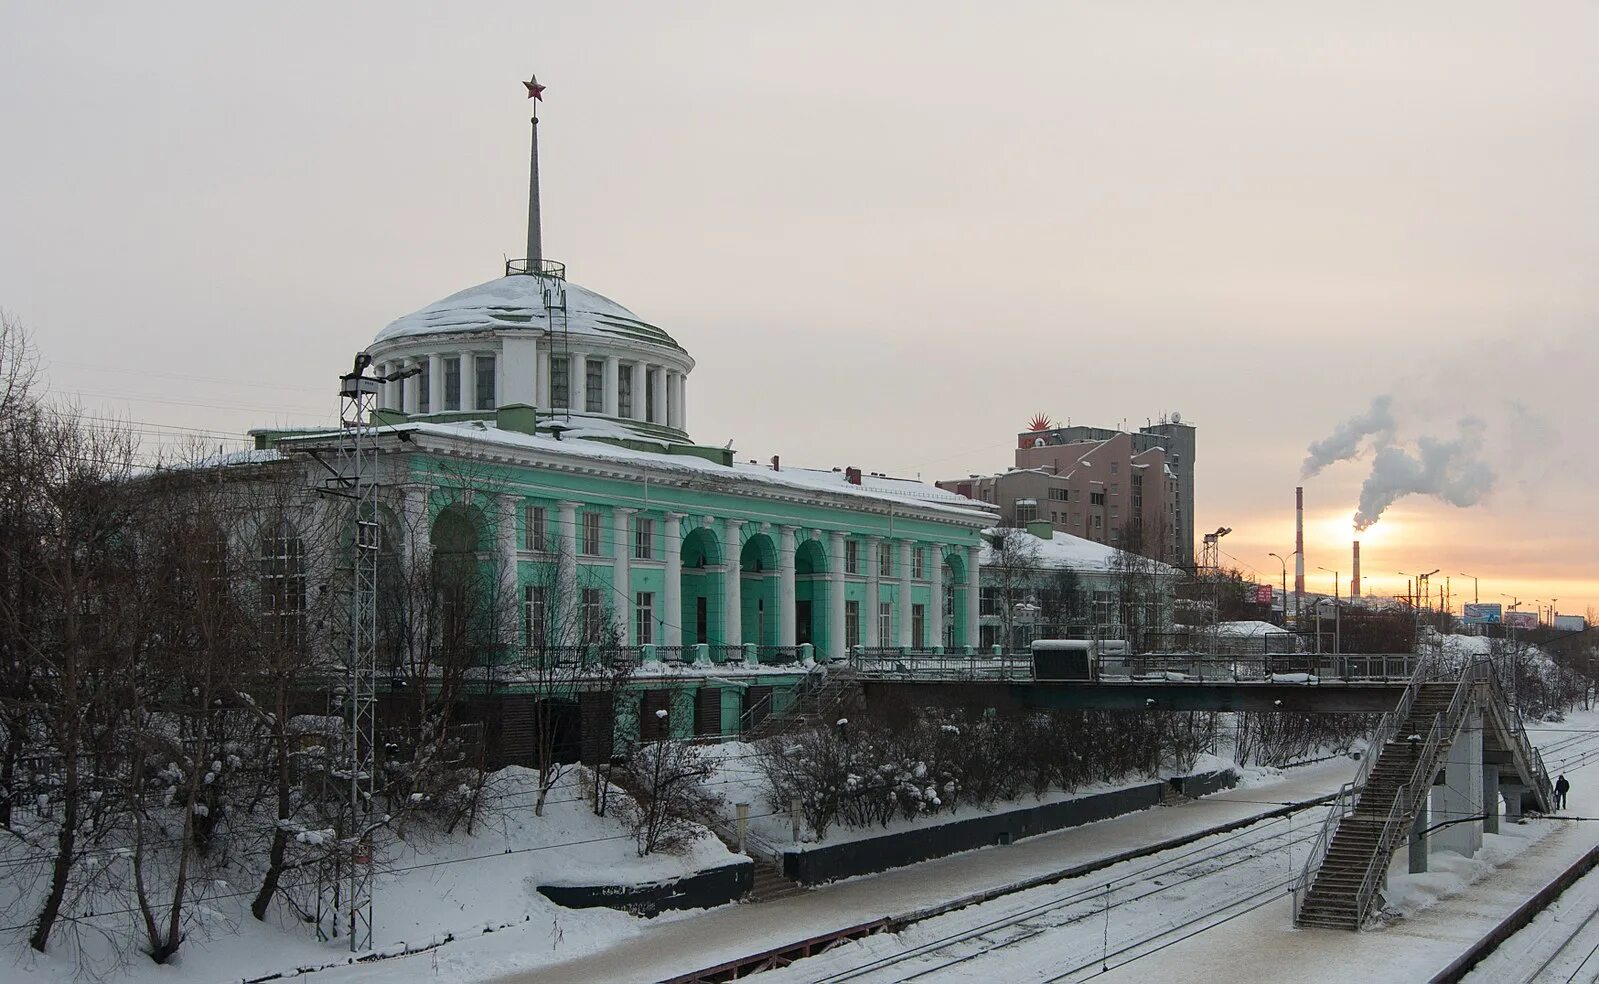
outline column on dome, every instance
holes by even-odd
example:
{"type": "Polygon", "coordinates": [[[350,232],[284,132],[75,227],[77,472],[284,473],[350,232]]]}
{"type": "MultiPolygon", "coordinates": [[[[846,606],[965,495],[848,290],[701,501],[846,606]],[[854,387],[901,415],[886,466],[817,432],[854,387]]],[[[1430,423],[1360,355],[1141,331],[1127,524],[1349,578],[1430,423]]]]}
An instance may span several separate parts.
{"type": "Polygon", "coordinates": [[[867,575],[866,601],[862,608],[862,616],[865,620],[863,637],[865,647],[874,648],[882,646],[879,629],[880,577],[877,559],[880,548],[881,538],[873,536],[865,540],[865,559],[867,575]]]}
{"type": "Polygon", "coordinates": [[[655,374],[656,382],[654,389],[654,423],[665,425],[665,367],[656,366],[653,370],[655,374]]]}
{"type": "Polygon", "coordinates": [[[680,377],[678,396],[678,421],[677,428],[687,433],[686,386],[687,373],[680,377]]]}
{"type": "Polygon", "coordinates": [[[463,411],[474,410],[478,409],[476,397],[477,388],[476,383],[476,364],[475,353],[469,350],[462,350],[458,355],[460,363],[460,404],[463,411]]]}
{"type": "MultiPolygon", "coordinates": [[[[420,384],[420,377],[414,375],[401,380],[402,389],[403,411],[410,416],[419,413],[420,384]]],[[[416,359],[407,359],[403,364],[406,371],[425,364],[416,359]]]]}
{"type": "Polygon", "coordinates": [[[909,648],[913,643],[912,625],[912,575],[913,571],[912,558],[913,542],[903,538],[898,542],[897,559],[899,567],[898,586],[898,628],[896,645],[902,648],[909,648]]]}
{"type": "Polygon", "coordinates": [[[646,407],[645,402],[647,391],[646,378],[648,366],[641,360],[633,360],[631,364],[632,368],[632,380],[631,419],[643,422],[646,418],[646,407]]]}
{"type": "Polygon", "coordinates": [[[667,387],[665,423],[670,427],[678,427],[677,396],[680,374],[673,370],[666,370],[667,387]]]}
{"type": "Polygon", "coordinates": [[[546,411],[552,409],[553,403],[550,376],[550,370],[551,346],[546,342],[540,349],[536,356],[537,398],[535,405],[546,411]]]}
{"type": "Polygon", "coordinates": [[[619,385],[620,361],[616,355],[606,355],[605,360],[605,369],[604,378],[605,392],[603,409],[606,415],[613,418],[618,416],[619,397],[620,389],[619,385]]]}
{"type": "Polygon", "coordinates": [[[664,518],[663,538],[665,553],[662,618],[662,631],[663,645],[670,647],[682,646],[682,631],[681,627],[682,611],[681,591],[682,585],[682,560],[681,556],[682,536],[681,524],[686,514],[678,512],[666,512],[664,518]]]}
{"type": "Polygon", "coordinates": [[[637,644],[631,633],[633,603],[630,569],[631,547],[631,520],[637,509],[619,507],[613,510],[613,600],[617,637],[621,645],[637,644]]]}
{"type": "Polygon", "coordinates": [[[796,644],[795,597],[795,571],[796,527],[784,525],[779,527],[778,568],[779,577],[778,594],[779,620],[779,646],[791,647],[796,644]]]}
{"type": "Polygon", "coordinates": [[[944,608],[943,585],[943,546],[935,543],[928,546],[929,556],[926,569],[930,578],[930,597],[924,643],[927,648],[935,648],[943,646],[943,620],[944,608]]]}
{"type": "MultiPolygon", "coordinates": [[[[399,409],[395,398],[395,383],[388,381],[381,383],[380,404],[382,409],[399,409]]],[[[387,377],[394,372],[394,364],[390,362],[377,364],[376,373],[379,377],[387,377]]]]}
{"type": "Polygon", "coordinates": [[[556,615],[552,629],[556,634],[555,645],[571,645],[577,638],[576,626],[581,614],[577,604],[577,555],[576,502],[562,501],[557,504],[557,529],[559,553],[557,563],[557,598],[556,615]]]}
{"type": "Polygon", "coordinates": [[[981,636],[979,626],[980,608],[979,549],[975,546],[965,547],[966,580],[966,617],[967,637],[963,644],[977,648],[980,643],[981,636]]]}
{"type": "Polygon", "coordinates": [[[829,558],[827,575],[828,585],[828,658],[839,659],[845,657],[845,609],[843,561],[845,534],[841,531],[830,531],[829,536],[829,558]]]}
{"type": "Polygon", "coordinates": [[[586,412],[586,354],[573,349],[569,354],[568,370],[570,410],[574,412],[586,412]]]}
{"type": "Polygon", "coordinates": [[[435,353],[428,356],[426,372],[428,379],[428,388],[429,400],[426,413],[439,413],[443,408],[443,389],[444,385],[443,358],[441,354],[435,353]]]}
{"type": "Polygon", "coordinates": [[[740,534],[745,521],[725,518],[723,555],[725,560],[723,577],[724,595],[722,644],[735,646],[742,644],[741,549],[742,541],[740,534]]]}

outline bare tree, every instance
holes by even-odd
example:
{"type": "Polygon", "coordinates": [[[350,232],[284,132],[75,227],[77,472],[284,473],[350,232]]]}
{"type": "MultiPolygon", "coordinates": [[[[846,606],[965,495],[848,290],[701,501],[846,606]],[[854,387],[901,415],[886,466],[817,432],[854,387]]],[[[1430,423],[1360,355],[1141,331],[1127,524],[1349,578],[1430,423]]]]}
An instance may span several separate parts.
{"type": "Polygon", "coordinates": [[[991,563],[985,564],[985,587],[991,588],[994,613],[999,619],[998,631],[1000,644],[1007,648],[1015,648],[1025,644],[1019,629],[1024,614],[1030,606],[1036,608],[1035,593],[1042,568],[1037,540],[1023,528],[1002,525],[985,534],[989,542],[989,556],[991,563]]]}

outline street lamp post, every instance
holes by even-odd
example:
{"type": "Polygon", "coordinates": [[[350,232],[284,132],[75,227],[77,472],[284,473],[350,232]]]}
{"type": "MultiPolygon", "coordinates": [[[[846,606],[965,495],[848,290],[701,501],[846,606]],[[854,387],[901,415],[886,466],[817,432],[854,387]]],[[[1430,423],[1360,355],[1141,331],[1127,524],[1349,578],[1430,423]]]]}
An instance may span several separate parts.
{"type": "Polygon", "coordinates": [[[1286,628],[1287,622],[1287,607],[1286,574],[1286,561],[1282,556],[1272,551],[1268,556],[1278,559],[1282,568],[1282,611],[1283,623],[1286,628]]]}
{"type": "Polygon", "coordinates": [[[1480,602],[1478,587],[1478,577],[1459,571],[1458,576],[1469,578],[1473,581],[1473,603],[1476,604],[1480,602]]]}
{"type": "Polygon", "coordinates": [[[1319,570],[1332,574],[1335,592],[1335,620],[1334,655],[1338,655],[1341,651],[1341,600],[1339,594],[1340,572],[1323,567],[1318,567],[1319,570]]]}

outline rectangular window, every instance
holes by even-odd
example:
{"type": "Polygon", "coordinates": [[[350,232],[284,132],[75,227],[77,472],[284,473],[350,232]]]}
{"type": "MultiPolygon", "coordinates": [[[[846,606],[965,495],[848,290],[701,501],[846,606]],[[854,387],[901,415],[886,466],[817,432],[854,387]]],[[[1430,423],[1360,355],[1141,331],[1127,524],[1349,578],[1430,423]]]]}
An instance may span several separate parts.
{"type": "Polygon", "coordinates": [[[879,577],[892,577],[892,546],[888,543],[880,543],[878,553],[879,577]]]}
{"type": "Polygon", "coordinates": [[[544,507],[535,505],[527,505],[524,509],[523,549],[531,551],[542,551],[546,550],[545,532],[546,528],[546,515],[544,507]]]}
{"type": "Polygon", "coordinates": [[[263,620],[267,635],[275,645],[291,650],[301,648],[304,642],[306,585],[304,544],[300,537],[291,535],[266,535],[261,540],[259,575],[263,620]]]}
{"type": "Polygon", "coordinates": [[[645,374],[645,418],[647,422],[656,422],[655,406],[656,407],[657,372],[653,372],[646,369],[645,374]]]}
{"type": "Polygon", "coordinates": [[[926,606],[921,604],[912,604],[912,648],[919,650],[925,648],[926,606]]]}
{"type": "Polygon", "coordinates": [[[495,378],[496,360],[493,355],[482,355],[475,358],[476,377],[475,381],[476,410],[493,410],[496,406],[496,382],[495,378]]]}
{"type": "Polygon", "coordinates": [[[991,586],[980,586],[980,615],[994,615],[998,613],[999,599],[997,589],[991,586]]]}
{"type": "Polygon", "coordinates": [[[1114,593],[1109,591],[1095,591],[1093,596],[1094,616],[1098,626],[1107,626],[1117,624],[1115,597],[1114,593]]]}
{"type": "Polygon", "coordinates": [[[459,357],[450,357],[443,360],[444,372],[444,378],[443,409],[447,411],[457,411],[461,409],[461,363],[459,357]]]}
{"type": "Polygon", "coordinates": [[[550,361],[550,404],[552,408],[567,409],[570,401],[570,387],[569,358],[551,356],[550,361]]]}
{"type": "Polygon", "coordinates": [[[635,531],[634,556],[639,559],[651,559],[653,555],[653,544],[655,523],[653,519],[642,517],[638,517],[635,531]]]}
{"type": "Polygon", "coordinates": [[[860,644],[860,602],[853,600],[845,600],[845,622],[846,646],[852,649],[860,644]]]}
{"type": "Polygon", "coordinates": [[[1054,501],[1068,501],[1068,489],[1052,488],[1048,490],[1048,497],[1054,501]]]}
{"type": "Polygon", "coordinates": [[[1037,500],[1032,498],[1014,500],[1015,521],[1019,523],[1025,523],[1035,521],[1038,515],[1037,500]]]}
{"type": "Polygon", "coordinates": [[[523,624],[525,645],[530,648],[539,648],[544,646],[546,641],[546,631],[545,588],[537,585],[525,585],[523,591],[523,624]]]}
{"type": "Polygon", "coordinates": [[[634,415],[634,367],[630,365],[620,365],[618,376],[618,415],[625,419],[631,419],[634,415]]]}
{"type": "Polygon", "coordinates": [[[1119,462],[1113,459],[1110,463],[1110,470],[1111,474],[1117,474],[1119,470],[1119,462]]]}
{"type": "Polygon", "coordinates": [[[879,602],[879,645],[884,646],[893,646],[892,621],[892,605],[888,602],[879,602]]]}
{"type": "Polygon", "coordinates": [[[1090,499],[1091,505],[1095,505],[1102,506],[1106,504],[1106,497],[1104,491],[1095,491],[1090,493],[1090,499]]]}
{"type": "Polygon", "coordinates": [[[585,359],[585,411],[592,413],[604,413],[604,386],[604,361],[596,359],[585,359]]]}
{"type": "Polygon", "coordinates": [[[588,556],[597,556],[600,551],[600,535],[601,517],[599,513],[590,511],[582,513],[582,521],[581,554],[588,556]]]}
{"type": "Polygon", "coordinates": [[[1110,494],[1115,495],[1119,495],[1119,483],[1111,483],[1109,488],[1110,494]]]}
{"type": "Polygon", "coordinates": [[[431,404],[431,371],[430,364],[424,366],[422,373],[418,377],[418,412],[423,413],[429,413],[431,404]]]}
{"type": "Polygon", "coordinates": [[[913,578],[923,580],[927,578],[925,555],[923,548],[917,547],[912,550],[913,568],[913,578]]]}
{"type": "Polygon", "coordinates": [[[844,570],[846,574],[859,574],[859,544],[857,540],[850,539],[845,541],[844,570]]]}
{"type": "Polygon", "coordinates": [[[602,641],[604,626],[603,597],[600,588],[584,588],[581,595],[582,617],[582,636],[585,644],[596,644],[602,641]]]}
{"type": "Polygon", "coordinates": [[[653,607],[653,592],[638,592],[635,598],[635,645],[641,645],[653,644],[653,626],[654,622],[653,607]]]}

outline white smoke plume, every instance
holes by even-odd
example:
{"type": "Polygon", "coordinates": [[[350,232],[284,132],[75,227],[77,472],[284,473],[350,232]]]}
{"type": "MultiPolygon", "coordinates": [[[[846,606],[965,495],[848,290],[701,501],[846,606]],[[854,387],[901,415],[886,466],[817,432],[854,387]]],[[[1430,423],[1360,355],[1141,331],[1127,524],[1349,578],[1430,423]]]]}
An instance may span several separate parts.
{"type": "Polygon", "coordinates": [[[1389,395],[1380,395],[1374,398],[1369,409],[1339,424],[1332,434],[1309,445],[1302,467],[1302,478],[1312,478],[1329,465],[1358,457],[1362,441],[1371,436],[1373,446],[1380,449],[1391,443],[1396,429],[1396,422],[1392,412],[1393,398],[1389,395]]]}
{"type": "Polygon", "coordinates": [[[1374,457],[1371,472],[1362,486],[1354,526],[1357,531],[1365,530],[1378,521],[1384,510],[1399,498],[1409,495],[1429,495],[1459,507],[1476,505],[1493,489],[1495,473],[1483,455],[1486,425],[1478,418],[1468,417],[1461,420],[1459,437],[1453,440],[1424,437],[1417,439],[1414,453],[1398,446],[1381,446],[1374,457]]]}

